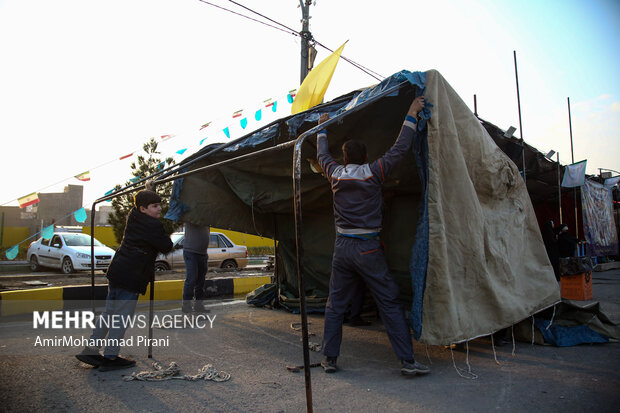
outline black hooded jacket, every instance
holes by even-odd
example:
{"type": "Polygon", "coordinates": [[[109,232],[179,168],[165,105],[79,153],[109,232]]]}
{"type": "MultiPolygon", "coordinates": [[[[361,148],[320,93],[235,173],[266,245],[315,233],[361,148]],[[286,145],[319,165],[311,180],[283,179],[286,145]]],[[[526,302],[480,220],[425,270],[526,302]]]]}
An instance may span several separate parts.
{"type": "Polygon", "coordinates": [[[165,232],[162,223],[157,219],[142,213],[134,207],[129,214],[122,242],[107,271],[107,276],[112,287],[120,288],[136,293],[145,294],[147,286],[154,274],[154,263],[159,252],[166,253],[172,249],[173,244],[170,238],[165,232]]]}

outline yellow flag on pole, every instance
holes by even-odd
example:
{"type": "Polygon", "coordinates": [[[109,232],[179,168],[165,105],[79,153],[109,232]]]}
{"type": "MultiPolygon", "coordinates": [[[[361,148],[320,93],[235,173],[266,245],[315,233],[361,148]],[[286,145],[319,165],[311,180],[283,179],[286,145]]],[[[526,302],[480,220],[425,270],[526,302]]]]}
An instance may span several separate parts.
{"type": "Polygon", "coordinates": [[[313,69],[307,76],[302,83],[292,104],[291,113],[294,114],[307,110],[321,103],[328,87],[346,42],[313,69]]]}

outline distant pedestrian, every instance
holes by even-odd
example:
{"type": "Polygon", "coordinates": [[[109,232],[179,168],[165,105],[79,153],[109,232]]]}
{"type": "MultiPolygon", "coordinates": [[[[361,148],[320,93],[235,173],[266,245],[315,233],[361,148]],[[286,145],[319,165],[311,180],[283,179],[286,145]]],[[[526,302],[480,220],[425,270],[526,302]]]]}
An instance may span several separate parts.
{"type": "Polygon", "coordinates": [[[117,343],[124,337],[127,323],[121,321],[133,317],[139,293],[144,295],[148,283],[153,279],[155,258],[160,253],[168,253],[172,248],[173,244],[159,219],[162,210],[160,197],[156,192],[149,190],[141,190],[134,197],[134,206],[129,214],[122,242],[107,271],[107,277],[109,281],[105,310],[100,316],[87,346],[75,357],[83,362],[99,368],[100,371],[104,371],[128,368],[135,366],[135,361],[118,356],[121,347],[117,343]],[[101,342],[107,342],[102,355],[100,353],[101,342]]]}
{"type": "Polygon", "coordinates": [[[574,257],[576,254],[577,247],[579,243],[579,240],[570,234],[568,226],[564,224],[560,224],[557,230],[558,250],[560,258],[574,257]]]}
{"type": "Polygon", "coordinates": [[[185,223],[185,234],[183,242],[183,256],[186,268],[186,276],[182,296],[182,313],[196,312],[203,313],[210,312],[204,306],[203,301],[205,296],[204,289],[205,277],[208,270],[208,248],[210,237],[210,230],[209,226],[205,226],[195,225],[191,223],[185,223]]]}

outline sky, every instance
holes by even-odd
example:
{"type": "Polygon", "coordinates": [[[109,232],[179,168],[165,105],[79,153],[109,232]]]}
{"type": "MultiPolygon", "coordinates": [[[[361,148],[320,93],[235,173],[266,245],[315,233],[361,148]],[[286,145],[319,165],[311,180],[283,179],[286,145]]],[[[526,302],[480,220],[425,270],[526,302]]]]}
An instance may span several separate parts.
{"type": "MultiPolygon", "coordinates": [[[[300,37],[252,21],[197,0],[0,0],[0,146],[3,156],[0,165],[0,205],[17,205],[16,198],[35,192],[61,192],[66,184],[84,184],[84,205],[88,207],[104,193],[131,177],[129,166],[134,157],[119,161],[120,157],[138,150],[152,137],[175,135],[159,145],[163,156],[172,156],[178,161],[209,143],[228,141],[291,113],[286,94],[300,85],[300,37]],[[249,119],[246,131],[231,115],[242,108],[249,119]],[[89,169],[92,180],[82,183],[73,177],[89,169]],[[278,101],[276,112],[264,110],[264,100],[278,101]],[[253,114],[262,107],[263,119],[256,121],[253,114]],[[230,139],[221,131],[230,125],[230,139]],[[211,121],[210,127],[200,130],[201,125],[211,121]],[[183,156],[175,152],[187,148],[183,156]]],[[[475,93],[479,116],[503,129],[519,126],[513,50],[517,57],[523,131],[514,132],[542,152],[559,151],[561,164],[572,163],[567,97],[570,101],[575,162],[588,159],[588,174],[598,174],[598,167],[620,171],[620,2],[613,0],[549,0],[545,1],[459,0],[359,2],[317,0],[310,8],[310,30],[317,41],[333,50],[348,40],[343,55],[386,77],[403,69],[414,71],[438,70],[473,111],[475,93]]],[[[237,2],[297,31],[301,30],[299,0],[241,0],[237,2]]],[[[332,80],[325,101],[378,81],[341,59],[332,80]]],[[[209,0],[214,4],[263,20],[227,0],[209,0]]],[[[319,46],[315,65],[330,54],[319,46]]]]}

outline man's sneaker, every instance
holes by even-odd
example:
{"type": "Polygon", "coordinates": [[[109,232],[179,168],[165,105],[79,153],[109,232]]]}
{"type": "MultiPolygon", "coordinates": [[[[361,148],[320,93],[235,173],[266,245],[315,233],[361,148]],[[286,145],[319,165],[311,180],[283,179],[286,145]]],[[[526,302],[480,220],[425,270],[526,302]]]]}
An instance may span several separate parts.
{"type": "Polygon", "coordinates": [[[104,372],[104,371],[117,370],[121,369],[130,368],[136,365],[136,362],[132,360],[123,358],[118,355],[115,359],[103,358],[103,361],[98,370],[104,372]]]}
{"type": "Polygon", "coordinates": [[[194,307],[194,311],[197,313],[205,314],[210,312],[210,309],[208,309],[202,305],[195,305],[194,307]]]}
{"type": "Polygon", "coordinates": [[[205,314],[210,312],[210,310],[205,307],[202,300],[198,300],[194,302],[194,310],[196,313],[200,313],[205,314]]]}
{"type": "Polygon", "coordinates": [[[321,362],[322,367],[326,373],[333,373],[337,371],[337,358],[335,357],[325,357],[321,362]]]}
{"type": "Polygon", "coordinates": [[[182,303],[182,307],[181,309],[183,313],[188,314],[186,313],[191,313],[193,310],[191,301],[185,301],[182,303]]]}
{"type": "Polygon", "coordinates": [[[78,360],[82,362],[90,365],[96,367],[100,366],[103,362],[103,357],[99,353],[99,352],[96,348],[88,347],[88,346],[83,349],[81,353],[80,353],[75,356],[78,360]]]}
{"type": "Polygon", "coordinates": [[[424,365],[413,360],[402,360],[401,374],[406,375],[426,374],[430,373],[430,368],[424,365]]]}

